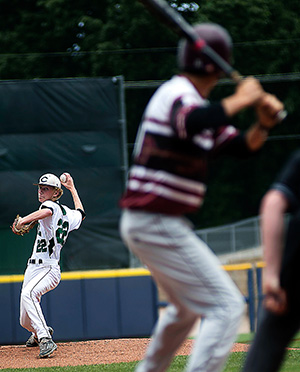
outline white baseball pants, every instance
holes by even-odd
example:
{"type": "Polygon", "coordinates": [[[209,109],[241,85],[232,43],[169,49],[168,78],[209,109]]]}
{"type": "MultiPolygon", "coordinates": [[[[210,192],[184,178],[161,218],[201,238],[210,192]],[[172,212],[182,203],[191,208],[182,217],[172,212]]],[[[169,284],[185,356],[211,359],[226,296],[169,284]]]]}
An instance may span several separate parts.
{"type": "Polygon", "coordinates": [[[153,336],[145,357],[138,365],[136,372],[159,372],[166,371],[171,362],[176,351],[188,335],[196,320],[201,317],[202,321],[186,371],[191,372],[215,372],[220,371],[230,351],[236,335],[244,309],[244,301],[243,297],[229,276],[222,268],[217,258],[205,243],[196,236],[187,220],[181,217],[125,210],[120,221],[120,231],[123,239],[129,248],[151,272],[155,280],[167,294],[170,304],[156,325],[153,336]]]}
{"type": "Polygon", "coordinates": [[[40,304],[42,295],[56,288],[60,281],[61,277],[60,269],[59,265],[50,266],[50,265],[45,266],[37,264],[28,264],[24,277],[21,294],[20,303],[20,325],[35,335],[39,340],[44,337],[51,337],[40,304]]]}

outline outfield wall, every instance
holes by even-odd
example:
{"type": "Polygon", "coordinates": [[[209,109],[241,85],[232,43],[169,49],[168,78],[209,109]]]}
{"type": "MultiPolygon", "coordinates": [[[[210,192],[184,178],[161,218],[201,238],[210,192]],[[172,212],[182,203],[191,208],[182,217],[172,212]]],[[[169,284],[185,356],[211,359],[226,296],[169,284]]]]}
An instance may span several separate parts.
{"type": "MultiPolygon", "coordinates": [[[[149,336],[158,317],[157,291],[149,272],[144,269],[130,269],[126,270],[111,270],[62,273],[62,280],[58,287],[42,297],[42,308],[48,325],[53,327],[55,331],[54,337],[56,341],[70,341],[94,339],[137,337],[149,336]]],[[[0,344],[15,344],[24,343],[30,334],[19,325],[19,303],[20,293],[23,277],[22,275],[12,275],[8,276],[0,276],[0,344]]]]}

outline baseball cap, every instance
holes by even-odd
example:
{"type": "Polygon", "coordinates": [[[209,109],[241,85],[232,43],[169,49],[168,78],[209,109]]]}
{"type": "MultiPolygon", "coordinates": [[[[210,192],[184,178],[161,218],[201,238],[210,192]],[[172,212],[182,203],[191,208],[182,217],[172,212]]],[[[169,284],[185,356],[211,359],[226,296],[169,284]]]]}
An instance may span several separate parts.
{"type": "Polygon", "coordinates": [[[58,177],[53,174],[49,173],[43,175],[39,178],[39,182],[36,184],[34,185],[46,185],[56,187],[61,189],[61,183],[58,177]]]}

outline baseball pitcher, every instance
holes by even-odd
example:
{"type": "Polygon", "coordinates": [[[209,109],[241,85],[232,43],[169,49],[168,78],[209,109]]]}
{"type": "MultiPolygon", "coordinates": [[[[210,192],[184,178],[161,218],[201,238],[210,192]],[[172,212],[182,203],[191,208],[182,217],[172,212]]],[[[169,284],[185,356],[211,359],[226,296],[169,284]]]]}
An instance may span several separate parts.
{"type": "Polygon", "coordinates": [[[24,277],[20,302],[20,325],[32,333],[26,343],[26,347],[40,346],[39,358],[49,357],[57,348],[57,346],[52,339],[53,329],[48,326],[44,317],[40,303],[42,295],[56,288],[60,281],[61,277],[60,265],[59,264],[61,250],[65,243],[70,232],[80,227],[82,220],[86,217],[82,203],[75,187],[73,179],[70,174],[65,173],[61,176],[61,180],[53,174],[48,173],[41,176],[38,183],[38,199],[41,204],[38,210],[24,217],[17,216],[11,228],[15,234],[20,235],[27,233],[37,224],[37,232],[32,254],[28,262],[24,277]],[[72,196],[75,209],[71,209],[65,205],[61,205],[58,200],[63,194],[61,183],[69,190],[72,196]]]}

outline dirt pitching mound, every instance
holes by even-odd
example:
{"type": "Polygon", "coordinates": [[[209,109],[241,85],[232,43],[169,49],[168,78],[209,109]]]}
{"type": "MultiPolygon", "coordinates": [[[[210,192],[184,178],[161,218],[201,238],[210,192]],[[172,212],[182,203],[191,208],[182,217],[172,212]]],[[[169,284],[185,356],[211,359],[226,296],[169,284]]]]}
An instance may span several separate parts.
{"type": "MultiPolygon", "coordinates": [[[[116,363],[137,361],[142,359],[151,339],[119,339],[103,340],[79,342],[57,343],[58,348],[50,357],[43,359],[38,358],[39,351],[38,347],[29,348],[24,345],[20,345],[0,346],[0,369],[9,368],[32,368],[62,366],[69,366],[116,363]]],[[[176,355],[190,355],[193,344],[193,340],[187,339],[178,351],[176,355]]],[[[232,351],[247,351],[249,346],[244,344],[234,344],[232,351]]]]}

